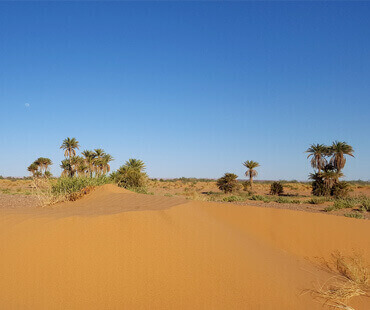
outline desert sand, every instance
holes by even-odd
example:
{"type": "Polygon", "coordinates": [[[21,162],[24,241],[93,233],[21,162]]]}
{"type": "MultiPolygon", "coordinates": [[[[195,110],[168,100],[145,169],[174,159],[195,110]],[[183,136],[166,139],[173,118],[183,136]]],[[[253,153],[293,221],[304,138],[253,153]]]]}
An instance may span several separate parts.
{"type": "MultiPolygon", "coordinates": [[[[362,252],[365,259],[369,261],[370,249],[368,239],[370,228],[369,221],[320,214],[278,209],[194,201],[177,198],[135,194],[107,184],[80,200],[42,208],[0,209],[0,309],[180,309],[323,309],[321,304],[302,292],[332,276],[319,268],[311,261],[316,257],[328,257],[335,250],[350,252],[354,249],[362,252]]],[[[352,299],[350,304],[357,310],[370,309],[369,298],[361,297],[352,299]]]]}

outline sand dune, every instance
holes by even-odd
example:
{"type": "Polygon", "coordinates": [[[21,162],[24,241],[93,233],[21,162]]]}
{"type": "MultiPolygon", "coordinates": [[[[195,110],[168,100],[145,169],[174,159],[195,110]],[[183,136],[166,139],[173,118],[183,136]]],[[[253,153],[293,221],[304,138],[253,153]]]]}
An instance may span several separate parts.
{"type": "MultiPolygon", "coordinates": [[[[327,279],[329,275],[319,270],[305,258],[326,257],[335,250],[349,251],[353,249],[360,249],[368,260],[370,253],[368,239],[370,228],[368,221],[285,210],[191,201],[186,203],[183,199],[136,194],[111,186],[104,186],[79,201],[42,209],[0,210],[0,309],[285,309],[323,309],[308,294],[300,295],[302,289],[311,288],[315,282],[327,279]]],[[[369,300],[365,298],[353,299],[352,305],[358,310],[369,308],[369,300]]]]}

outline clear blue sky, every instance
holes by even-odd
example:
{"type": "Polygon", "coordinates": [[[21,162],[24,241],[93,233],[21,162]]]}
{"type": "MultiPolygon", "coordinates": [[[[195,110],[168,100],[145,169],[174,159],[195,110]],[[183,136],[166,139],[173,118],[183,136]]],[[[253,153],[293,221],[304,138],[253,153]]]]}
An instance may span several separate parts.
{"type": "Polygon", "coordinates": [[[369,119],[370,111],[370,2],[88,2],[0,2],[0,101],[1,111],[0,134],[0,175],[22,176],[28,174],[26,168],[38,156],[50,157],[54,162],[52,173],[60,174],[59,162],[64,157],[59,147],[65,137],[77,137],[83,149],[103,148],[115,157],[112,167],[117,168],[132,156],[146,161],[150,177],[218,177],[228,171],[243,176],[242,162],[249,159],[260,162],[259,179],[292,179],[305,180],[311,168],[304,152],[311,143],[330,143],[334,140],[346,141],[354,147],[356,158],[348,160],[344,172],[348,179],[369,179],[370,171],[369,119]]]}

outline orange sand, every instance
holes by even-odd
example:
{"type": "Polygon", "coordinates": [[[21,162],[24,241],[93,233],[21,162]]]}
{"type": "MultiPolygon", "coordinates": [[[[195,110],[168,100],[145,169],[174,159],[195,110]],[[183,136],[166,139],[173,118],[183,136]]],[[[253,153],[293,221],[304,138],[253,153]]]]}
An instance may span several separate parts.
{"type": "MultiPolygon", "coordinates": [[[[110,186],[105,186],[79,201],[48,208],[24,210],[0,210],[0,309],[49,309],[269,309],[323,309],[321,305],[313,300],[308,294],[300,295],[301,291],[311,287],[318,281],[324,281],[329,275],[317,269],[304,257],[327,256],[336,249],[346,251],[359,248],[368,260],[370,253],[368,239],[370,228],[368,221],[326,215],[285,210],[191,201],[187,202],[173,198],[138,195],[110,186]]],[[[369,298],[355,298],[351,304],[356,310],[369,309],[369,298]]]]}

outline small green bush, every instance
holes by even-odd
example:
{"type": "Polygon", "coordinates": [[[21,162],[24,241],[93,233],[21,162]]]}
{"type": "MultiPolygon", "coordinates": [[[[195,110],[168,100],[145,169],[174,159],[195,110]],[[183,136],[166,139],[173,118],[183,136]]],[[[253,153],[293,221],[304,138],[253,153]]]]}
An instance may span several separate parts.
{"type": "Polygon", "coordinates": [[[347,213],[343,215],[346,217],[360,219],[364,219],[364,215],[363,214],[355,213],[347,213]]]}
{"type": "Polygon", "coordinates": [[[333,185],[331,189],[331,196],[335,197],[336,198],[344,198],[348,196],[350,190],[350,186],[349,183],[345,182],[344,180],[333,185]]]}
{"type": "Polygon", "coordinates": [[[250,198],[251,200],[260,201],[267,202],[267,203],[273,200],[273,198],[260,195],[254,195],[250,198]]]}
{"type": "Polygon", "coordinates": [[[370,198],[364,197],[361,202],[360,207],[363,211],[365,211],[370,212],[370,198]]]}
{"type": "Polygon", "coordinates": [[[291,203],[291,200],[287,199],[289,198],[282,197],[280,197],[276,199],[275,202],[280,203],[291,203]]]}
{"type": "Polygon", "coordinates": [[[221,191],[222,191],[225,193],[231,193],[237,190],[240,186],[237,180],[237,178],[238,176],[232,173],[225,173],[223,177],[219,178],[217,181],[217,185],[221,191]]]}
{"type": "Polygon", "coordinates": [[[356,206],[356,201],[352,199],[339,199],[335,201],[333,206],[335,210],[336,209],[339,209],[352,208],[356,206]]]}
{"type": "Polygon", "coordinates": [[[270,187],[270,194],[275,195],[279,195],[283,194],[284,191],[283,186],[281,182],[276,181],[272,183],[270,187]]]}
{"type": "Polygon", "coordinates": [[[243,198],[239,196],[227,196],[229,197],[225,197],[224,196],[223,201],[228,202],[243,201],[243,198]]]}
{"type": "Polygon", "coordinates": [[[143,161],[136,159],[130,159],[115,172],[111,174],[111,178],[116,182],[118,186],[131,190],[138,192],[142,191],[146,191],[145,188],[147,184],[148,178],[147,174],[145,172],[145,165],[143,161]]]}
{"type": "Polygon", "coordinates": [[[307,201],[307,203],[312,204],[321,204],[326,202],[330,199],[323,197],[314,197],[307,201]]]}

